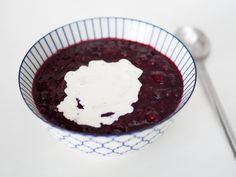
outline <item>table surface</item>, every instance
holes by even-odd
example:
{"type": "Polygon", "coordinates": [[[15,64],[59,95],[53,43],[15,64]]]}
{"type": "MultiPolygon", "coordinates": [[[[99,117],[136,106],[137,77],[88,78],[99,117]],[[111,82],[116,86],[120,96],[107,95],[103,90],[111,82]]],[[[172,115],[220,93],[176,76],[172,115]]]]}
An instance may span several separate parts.
{"type": "Polygon", "coordinates": [[[207,68],[233,127],[236,130],[236,113],[235,109],[236,101],[235,97],[236,81],[234,77],[236,73],[235,66],[236,62],[234,53],[236,49],[235,45],[236,37],[235,33],[236,29],[235,11],[236,1],[232,0],[218,1],[190,0],[170,1],[146,0],[142,1],[128,0],[118,0],[114,1],[108,0],[91,1],[87,0],[48,1],[44,0],[37,1],[27,0],[16,1],[8,0],[0,0],[0,19],[1,23],[0,34],[0,57],[2,62],[0,66],[1,86],[0,98],[1,111],[0,138],[0,177],[23,177],[32,176],[36,177],[89,176],[99,176],[108,177],[129,176],[142,177],[146,175],[150,177],[158,176],[167,177],[175,176],[202,177],[220,177],[224,176],[231,177],[236,176],[236,160],[233,156],[218,119],[207,98],[200,82],[197,83],[196,90],[188,104],[176,116],[176,121],[166,132],[163,136],[150,145],[139,151],[122,156],[110,158],[105,158],[87,155],[71,149],[60,143],[48,134],[47,130],[39,123],[23,102],[18,89],[17,77],[19,66],[24,55],[34,42],[42,36],[53,29],[64,24],[80,19],[97,16],[116,16],[129,17],[144,20],[162,27],[172,32],[178,27],[185,24],[191,24],[204,30],[209,37],[212,45],[210,58],[206,62],[207,68]]]}

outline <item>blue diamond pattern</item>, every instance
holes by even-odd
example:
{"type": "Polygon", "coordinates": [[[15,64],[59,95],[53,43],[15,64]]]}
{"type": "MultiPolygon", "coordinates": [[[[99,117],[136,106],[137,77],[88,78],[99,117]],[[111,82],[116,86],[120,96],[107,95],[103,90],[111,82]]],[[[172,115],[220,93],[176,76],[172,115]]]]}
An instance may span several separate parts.
{"type": "Polygon", "coordinates": [[[103,156],[117,155],[121,155],[130,151],[133,151],[138,150],[142,148],[148,144],[150,144],[158,137],[162,135],[164,131],[172,122],[172,120],[167,121],[161,124],[146,130],[126,135],[114,136],[94,136],[88,135],[88,136],[76,133],[72,133],[65,130],[62,130],[52,126],[48,127],[48,130],[62,142],[72,148],[78,149],[79,150],[88,154],[95,154],[103,156]]]}

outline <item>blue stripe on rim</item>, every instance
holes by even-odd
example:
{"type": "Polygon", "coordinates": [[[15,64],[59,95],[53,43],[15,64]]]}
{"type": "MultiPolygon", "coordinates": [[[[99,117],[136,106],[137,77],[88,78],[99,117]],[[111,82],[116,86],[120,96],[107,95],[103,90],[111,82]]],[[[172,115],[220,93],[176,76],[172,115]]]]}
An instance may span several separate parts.
{"type": "Polygon", "coordinates": [[[71,24],[69,24],[69,28],[72,35],[73,41],[75,44],[76,42],[76,38],[75,40],[74,32],[72,30],[71,24]]]}
{"type": "Polygon", "coordinates": [[[168,34],[169,33],[165,33],[165,37],[161,47],[160,50],[163,54],[162,50],[165,44],[168,34]]]}
{"type": "MultiPolygon", "coordinates": [[[[192,55],[188,49],[182,41],[177,37],[170,33],[166,30],[160,27],[144,21],[130,18],[118,17],[96,17],[94,18],[89,18],[82,20],[75,21],[71,23],[68,23],[60,27],[53,30],[42,37],[36,42],[34,43],[25,55],[21,63],[18,74],[18,84],[20,92],[24,101],[32,112],[43,121],[53,127],[69,133],[79,134],[80,135],[94,137],[111,137],[113,138],[118,137],[124,135],[133,135],[139,132],[141,132],[148,129],[151,129],[156,126],[168,120],[182,109],[191,97],[195,89],[197,78],[197,70],[195,61],[192,55]],[[175,50],[179,42],[182,45],[181,52],[183,48],[187,48],[186,49],[192,59],[192,63],[194,64],[195,75],[195,79],[192,92],[189,94],[187,100],[186,98],[187,94],[183,97],[180,103],[184,101],[180,108],[173,113],[172,114],[156,124],[152,125],[149,126],[149,127],[126,133],[125,133],[118,135],[100,135],[92,134],[81,132],[70,131],[54,125],[43,117],[39,117],[28,105],[24,97],[20,87],[20,78],[21,68],[23,64],[25,61],[25,59],[29,53],[33,54],[32,53],[31,51],[37,43],[48,35],[50,35],[51,38],[53,42],[54,42],[51,35],[52,32],[56,32],[58,36],[57,30],[74,23],[77,25],[78,30],[79,32],[79,28],[78,23],[81,22],[85,21],[98,19],[101,24],[101,19],[108,19],[106,18],[113,19],[119,19],[123,20],[122,34],[122,38],[124,38],[124,30],[125,20],[134,21],[148,25],[152,26],[153,28],[157,28],[161,31],[163,31],[170,35],[178,41],[174,50],[175,50]]],[[[100,27],[102,33],[102,29],[100,25],[100,27]]],[[[100,37],[103,38],[103,35],[100,37]]],[[[38,60],[35,58],[34,56],[35,60],[38,60]]],[[[57,46],[56,49],[58,50],[57,46]]],[[[63,44],[62,47],[64,47],[63,44]]]]}
{"type": "Polygon", "coordinates": [[[156,27],[152,26],[152,30],[149,40],[149,44],[148,42],[149,46],[151,44],[151,40],[152,40],[155,28],[156,27]]]}
{"type": "Polygon", "coordinates": [[[94,21],[95,20],[91,19],[92,26],[94,38],[96,39],[96,34],[95,30],[94,21]]]}
{"type": "MultiPolygon", "coordinates": [[[[44,53],[47,58],[49,58],[49,57],[45,50],[40,41],[39,40],[39,44],[44,53]]],[[[44,39],[45,41],[45,38],[44,39]]]]}
{"type": "MultiPolygon", "coordinates": [[[[171,59],[173,55],[176,50],[177,46],[180,44],[182,44],[178,41],[175,46],[173,51],[172,52],[170,56],[171,59]]],[[[173,35],[172,37],[174,38],[173,35]]]]}
{"type": "Polygon", "coordinates": [[[67,44],[70,45],[68,38],[65,31],[64,27],[63,26],[62,30],[66,40],[67,44]]]}
{"type": "MultiPolygon", "coordinates": [[[[174,37],[172,35],[171,40],[166,50],[165,55],[169,52],[170,47],[173,41],[174,37]]],[[[168,34],[167,33],[167,35],[168,35],[168,34]]]]}

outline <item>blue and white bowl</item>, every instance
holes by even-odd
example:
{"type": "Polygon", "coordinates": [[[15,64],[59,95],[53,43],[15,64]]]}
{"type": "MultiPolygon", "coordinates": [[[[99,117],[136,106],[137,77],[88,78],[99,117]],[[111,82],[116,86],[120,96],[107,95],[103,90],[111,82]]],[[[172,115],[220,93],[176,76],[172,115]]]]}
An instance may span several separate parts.
{"type": "Polygon", "coordinates": [[[196,67],[192,56],[182,42],[177,39],[174,35],[159,27],[143,21],[126,18],[110,17],[104,17],[100,18],[94,18],[77,21],[66,25],[56,29],[44,36],[31,47],[25,56],[20,67],[19,74],[19,89],[26,104],[35,115],[40,118],[41,122],[46,126],[50,133],[54,135],[62,142],[73,148],[75,148],[89,154],[96,154],[104,156],[113,155],[120,155],[130,151],[138,150],[148,144],[152,143],[157,137],[161,136],[173,120],[175,114],[187,103],[194,90],[196,82],[196,67]],[[182,75],[184,83],[184,90],[182,100],[174,113],[173,113],[162,122],[149,128],[127,134],[117,136],[111,135],[98,136],[81,133],[76,133],[55,126],[44,119],[37,109],[32,94],[32,88],[33,80],[37,71],[46,60],[59,49],[87,40],[103,38],[107,38],[109,37],[136,41],[144,44],[148,44],[167,56],[176,64],[182,75]]]}

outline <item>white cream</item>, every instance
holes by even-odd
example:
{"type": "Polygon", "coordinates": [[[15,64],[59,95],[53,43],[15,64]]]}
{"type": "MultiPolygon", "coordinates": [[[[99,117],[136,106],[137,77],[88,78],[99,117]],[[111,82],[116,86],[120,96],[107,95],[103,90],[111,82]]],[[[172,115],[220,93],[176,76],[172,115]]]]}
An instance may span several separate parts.
{"type": "Polygon", "coordinates": [[[74,71],[69,71],[65,76],[65,80],[67,84],[65,91],[67,95],[63,101],[57,106],[58,110],[63,113],[66,118],[75,122],[80,125],[87,125],[95,127],[101,127],[101,123],[106,125],[110,125],[121,116],[133,112],[133,108],[131,104],[138,101],[138,95],[140,88],[142,85],[138,79],[142,75],[142,70],[134,66],[131,62],[126,59],[122,59],[117,62],[108,63],[102,60],[90,61],[88,66],[81,66],[78,70],[74,71]],[[77,102],[76,98],[80,99],[80,103],[83,107],[83,109],[79,109],[77,106],[77,102]],[[101,117],[101,115],[110,112],[115,113],[107,117],[101,117]]]}

